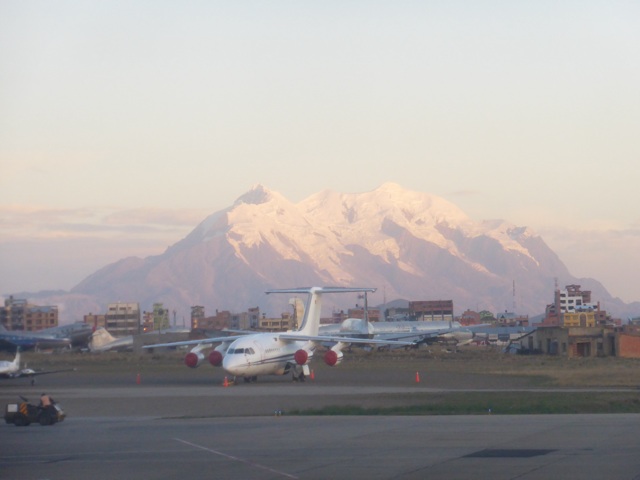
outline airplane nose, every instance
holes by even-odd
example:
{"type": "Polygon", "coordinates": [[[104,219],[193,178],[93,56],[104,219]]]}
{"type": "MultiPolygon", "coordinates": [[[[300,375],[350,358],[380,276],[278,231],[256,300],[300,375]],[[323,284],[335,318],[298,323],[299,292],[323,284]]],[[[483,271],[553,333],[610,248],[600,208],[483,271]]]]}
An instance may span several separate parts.
{"type": "Polygon", "coordinates": [[[244,363],[241,358],[232,358],[225,356],[223,360],[223,369],[233,375],[239,376],[243,374],[244,368],[244,363]]]}

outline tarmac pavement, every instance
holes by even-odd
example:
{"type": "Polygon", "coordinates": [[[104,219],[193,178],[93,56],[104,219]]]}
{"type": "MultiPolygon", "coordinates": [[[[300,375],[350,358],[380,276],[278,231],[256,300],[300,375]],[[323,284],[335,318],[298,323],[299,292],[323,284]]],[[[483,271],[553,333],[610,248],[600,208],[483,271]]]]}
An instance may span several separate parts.
{"type": "Polygon", "coordinates": [[[327,417],[270,416],[203,419],[167,419],[144,417],[73,417],[53,427],[30,426],[22,428],[6,425],[1,428],[0,478],[22,480],[63,479],[257,479],[511,479],[633,479],[640,478],[640,446],[637,434],[640,415],[619,415],[487,416],[327,417]]]}
{"type": "MultiPolygon", "coordinates": [[[[374,375],[352,375],[346,370],[327,370],[320,379],[299,384],[282,377],[265,378],[261,383],[223,387],[220,381],[185,369],[184,373],[137,376],[125,371],[112,376],[75,374],[51,376],[33,388],[24,381],[0,382],[0,400],[3,405],[23,394],[36,401],[42,389],[61,402],[69,417],[63,422],[51,427],[0,425],[0,480],[139,479],[383,479],[582,479],[587,478],[640,479],[640,414],[597,415],[355,416],[289,416],[290,409],[352,404],[367,405],[414,403],[416,397],[461,386],[448,376],[416,383],[411,375],[382,377],[374,375]]],[[[491,386],[505,391],[529,388],[518,383],[495,383],[491,386]]],[[[470,390],[477,387],[471,378],[461,383],[470,390]]]]}

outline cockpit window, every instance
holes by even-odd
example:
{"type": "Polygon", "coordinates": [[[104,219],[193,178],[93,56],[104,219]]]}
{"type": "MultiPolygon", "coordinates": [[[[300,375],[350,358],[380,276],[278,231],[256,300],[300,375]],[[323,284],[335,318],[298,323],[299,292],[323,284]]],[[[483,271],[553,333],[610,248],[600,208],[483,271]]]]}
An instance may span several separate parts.
{"type": "Polygon", "coordinates": [[[229,348],[227,352],[227,355],[236,354],[255,354],[255,352],[253,348],[249,347],[247,348],[229,348]]]}

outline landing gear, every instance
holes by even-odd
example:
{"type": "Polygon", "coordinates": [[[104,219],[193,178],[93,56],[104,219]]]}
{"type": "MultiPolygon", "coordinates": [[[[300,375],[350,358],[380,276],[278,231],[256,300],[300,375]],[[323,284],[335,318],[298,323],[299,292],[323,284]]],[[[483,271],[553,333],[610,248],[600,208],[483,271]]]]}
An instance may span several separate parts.
{"type": "Polygon", "coordinates": [[[249,377],[243,377],[245,383],[253,383],[257,382],[257,376],[253,376],[249,377]]]}
{"type": "Polygon", "coordinates": [[[295,382],[305,382],[306,377],[302,366],[295,366],[292,370],[292,381],[295,382]]]}

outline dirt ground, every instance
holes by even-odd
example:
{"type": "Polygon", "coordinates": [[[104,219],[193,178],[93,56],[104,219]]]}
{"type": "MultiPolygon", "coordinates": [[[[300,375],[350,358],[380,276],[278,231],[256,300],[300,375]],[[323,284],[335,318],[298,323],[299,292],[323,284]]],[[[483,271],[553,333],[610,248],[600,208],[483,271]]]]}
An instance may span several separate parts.
{"type": "MultiPolygon", "coordinates": [[[[379,385],[405,385],[415,381],[417,373],[421,381],[435,388],[484,388],[555,387],[581,388],[588,387],[640,387],[640,360],[615,358],[584,358],[568,359],[563,357],[540,355],[527,356],[504,354],[494,347],[471,347],[450,348],[430,345],[416,350],[377,351],[367,352],[357,349],[346,353],[343,362],[335,367],[327,367],[317,354],[310,365],[317,380],[325,378],[335,385],[349,385],[355,382],[379,385]]],[[[140,355],[129,353],[83,354],[77,353],[49,354],[24,352],[22,365],[38,370],[77,369],[73,374],[65,373],[38,377],[38,382],[53,384],[63,381],[87,385],[118,383],[143,374],[147,383],[162,383],[169,375],[174,383],[189,385],[207,385],[223,381],[225,372],[206,363],[195,369],[188,369],[183,362],[183,353],[144,354],[140,355]]],[[[260,382],[286,382],[287,377],[260,377],[260,382]]],[[[13,355],[1,351],[0,360],[11,360],[13,355]]]]}

